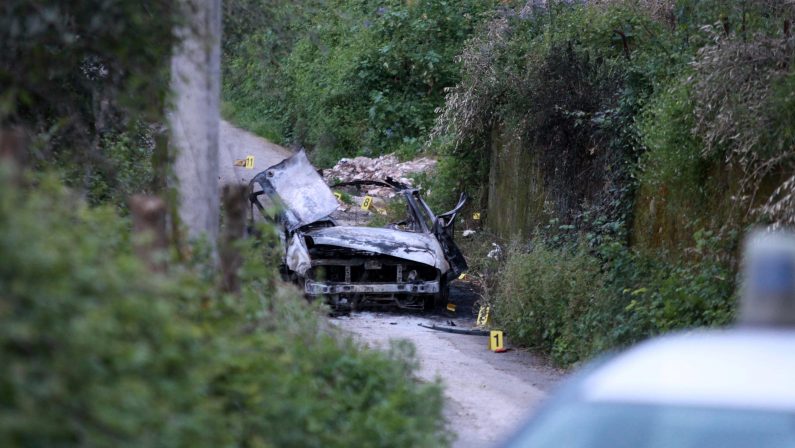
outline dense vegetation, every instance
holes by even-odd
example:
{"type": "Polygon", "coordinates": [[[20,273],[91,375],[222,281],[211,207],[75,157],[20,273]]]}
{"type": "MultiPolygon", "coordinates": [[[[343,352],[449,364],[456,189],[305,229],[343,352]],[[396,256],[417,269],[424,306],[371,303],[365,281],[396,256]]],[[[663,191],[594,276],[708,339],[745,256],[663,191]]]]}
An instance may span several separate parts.
{"type": "Polygon", "coordinates": [[[327,325],[320,306],[312,306],[276,278],[267,240],[249,251],[242,246],[247,262],[239,272],[243,285],[238,295],[219,292],[216,268],[200,247],[171,247],[159,256],[169,264],[166,272],[151,272],[132,250],[143,235],[133,233],[125,205],[131,193],[167,194],[169,159],[164,122],[174,25],[181,21],[174,2],[123,2],[109,0],[75,2],[10,0],[0,6],[0,394],[0,445],[18,447],[59,446],[445,446],[449,440],[441,416],[442,396],[439,384],[419,384],[412,375],[416,367],[411,346],[397,345],[387,352],[367,351],[327,325]]]}
{"type": "Polygon", "coordinates": [[[543,8],[529,4],[495,18],[463,51],[464,80],[449,94],[433,136],[453,171],[441,172],[436,190],[449,202],[461,179],[475,179],[483,188],[481,204],[492,213],[509,214],[500,230],[509,230],[516,240],[489,291],[500,322],[517,341],[549,351],[563,365],[588,358],[601,351],[673,329],[726,324],[733,317],[737,242],[750,224],[791,224],[792,175],[791,66],[795,53],[789,28],[793,10],[781,1],[611,1],[576,4],[551,2],[543,8]],[[501,176],[525,176],[522,201],[501,197],[518,194],[501,183],[501,176]],[[500,159],[515,156],[532,168],[521,174],[500,159]]]}
{"type": "Polygon", "coordinates": [[[227,116],[245,127],[277,141],[298,144],[313,150],[312,155],[318,165],[329,165],[344,156],[381,154],[396,151],[407,156],[416,153],[434,122],[434,110],[443,103],[445,89],[459,81],[459,70],[454,61],[465,40],[498,2],[477,0],[452,1],[442,0],[340,0],[297,2],[281,1],[233,0],[225,3],[224,25],[227,35],[224,47],[224,95],[227,116]],[[240,11],[252,19],[242,21],[240,11]]]}
{"type": "Polygon", "coordinates": [[[71,4],[54,1],[32,2],[24,0],[9,0],[0,5],[0,122],[3,126],[20,125],[27,129],[31,139],[30,163],[38,169],[55,168],[66,184],[79,190],[93,203],[108,202],[123,204],[125,197],[134,192],[152,191],[165,185],[166,142],[163,135],[152,128],[162,121],[169,83],[168,63],[174,41],[171,30],[180,19],[173,2],[154,0],[142,7],[141,3],[98,0],[71,4]]]}
{"type": "MultiPolygon", "coordinates": [[[[654,0],[450,2],[439,0],[411,1],[346,1],[308,2],[286,22],[292,28],[282,36],[273,25],[255,27],[226,51],[225,98],[235,119],[272,137],[313,148],[315,161],[327,165],[343,155],[397,151],[407,155],[422,147],[440,157],[439,172],[427,180],[435,206],[451,205],[461,190],[467,190],[506,250],[501,264],[488,267],[486,297],[498,312],[498,321],[518,342],[551,352],[560,363],[569,364],[652,335],[680,328],[726,324],[733,319],[737,246],[747,229],[754,224],[791,225],[795,219],[792,204],[795,194],[793,136],[793,5],[779,0],[654,0]],[[253,54],[275,55],[266,65],[253,54]],[[265,41],[282,52],[266,52],[265,41]]],[[[254,10],[280,14],[292,7],[271,2],[254,10]]],[[[472,265],[488,265],[475,258],[472,265]]]]}
{"type": "Polygon", "coordinates": [[[139,446],[148,445],[191,446],[436,446],[444,441],[440,388],[437,384],[417,385],[412,376],[414,365],[411,346],[396,346],[388,353],[360,350],[351,340],[326,329],[320,314],[288,287],[279,284],[261,256],[251,255],[243,271],[245,287],[239,296],[217,293],[203,263],[173,266],[169,275],[152,275],[132,253],[128,224],[109,207],[91,207],[49,177],[37,178],[35,193],[14,189],[5,170],[0,178],[0,269],[0,358],[0,444],[6,446],[139,446]]]}

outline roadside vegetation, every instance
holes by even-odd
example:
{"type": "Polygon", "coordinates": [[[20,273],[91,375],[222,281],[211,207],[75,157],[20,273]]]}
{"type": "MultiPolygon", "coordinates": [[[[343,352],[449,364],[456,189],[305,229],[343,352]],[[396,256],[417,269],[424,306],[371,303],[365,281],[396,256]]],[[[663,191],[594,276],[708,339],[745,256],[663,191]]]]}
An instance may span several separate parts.
{"type": "Polygon", "coordinates": [[[170,166],[164,119],[174,25],[181,20],[170,2],[148,2],[146,9],[133,2],[94,0],[72,4],[54,1],[9,1],[0,10],[0,316],[0,445],[18,447],[59,446],[341,446],[445,446],[450,442],[443,418],[441,385],[419,383],[414,377],[416,363],[411,346],[398,344],[385,352],[367,350],[327,325],[322,305],[310,305],[291,287],[280,282],[267,240],[253,249],[247,240],[239,248],[246,261],[239,273],[242,285],[238,293],[222,293],[216,266],[201,244],[189,245],[170,233],[171,244],[157,258],[168,268],[155,271],[136,254],[143,235],[133,231],[127,203],[134,192],[174,199],[168,185],[170,166]]]}
{"type": "Polygon", "coordinates": [[[231,0],[225,3],[224,24],[225,28],[223,96],[228,117],[245,128],[283,144],[296,144],[308,148],[314,163],[321,167],[331,166],[342,157],[361,155],[371,156],[394,152],[407,157],[417,153],[434,122],[436,108],[443,104],[445,89],[456,84],[460,78],[455,58],[466,40],[491,13],[499,1],[467,0],[458,1],[436,0],[338,0],[298,2],[286,1],[231,0]]]}
{"type": "MultiPolygon", "coordinates": [[[[656,0],[448,2],[427,1],[305,3],[287,40],[260,24],[247,40],[270,36],[284,53],[266,68],[240,48],[263,50],[250,44],[226,49],[227,83],[223,91],[233,119],[254,110],[239,99],[249,98],[268,111],[251,114],[269,130],[264,135],[308,147],[319,165],[330,164],[343,155],[393,152],[408,156],[422,149],[440,158],[437,172],[423,183],[436,210],[447,209],[463,190],[473,196],[471,210],[483,213],[483,255],[497,242],[502,246],[501,260],[470,259],[485,276],[485,299],[493,305],[498,323],[516,342],[549,352],[559,364],[569,365],[667,330],[728,324],[734,317],[738,242],[753,225],[791,225],[795,219],[793,103],[793,5],[775,0],[656,0]],[[256,94],[271,82],[280,82],[279,99],[256,94]],[[245,91],[234,75],[253,82],[245,91]]],[[[273,2],[256,10],[274,14],[288,7],[273,2]]],[[[260,125],[243,119],[254,130],[260,125]]]]}
{"type": "Polygon", "coordinates": [[[451,204],[454,191],[472,183],[481,186],[478,206],[488,210],[491,226],[508,248],[486,294],[496,310],[497,321],[515,341],[550,353],[564,366],[656,334],[677,329],[726,324],[734,318],[738,239],[754,224],[788,225],[794,217],[791,206],[793,161],[790,81],[794,46],[790,31],[793,8],[781,1],[673,1],[609,1],[584,4],[555,2],[541,8],[530,2],[492,20],[485,30],[469,41],[462,55],[463,79],[447,97],[430,145],[444,157],[434,191],[451,204]]]}
{"type": "Polygon", "coordinates": [[[272,261],[252,252],[242,270],[243,289],[239,295],[220,293],[211,266],[197,256],[187,264],[172,264],[168,273],[153,275],[133,254],[129,223],[107,206],[92,208],[48,174],[32,180],[36,191],[14,188],[5,169],[0,180],[0,288],[3,292],[0,310],[0,399],[0,443],[5,446],[80,445],[103,446],[181,445],[202,446],[437,446],[445,443],[440,385],[416,383],[412,375],[415,363],[411,346],[397,345],[385,353],[360,349],[351,339],[328,328],[320,308],[308,305],[293,289],[277,280],[272,261]]]}

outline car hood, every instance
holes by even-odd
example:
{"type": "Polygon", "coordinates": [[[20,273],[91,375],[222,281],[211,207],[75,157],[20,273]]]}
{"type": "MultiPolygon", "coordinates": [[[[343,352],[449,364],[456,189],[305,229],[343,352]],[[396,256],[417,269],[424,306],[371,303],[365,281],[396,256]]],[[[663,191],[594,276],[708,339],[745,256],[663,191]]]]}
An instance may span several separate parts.
{"type": "Polygon", "coordinates": [[[449,269],[449,265],[436,238],[431,234],[398,231],[393,229],[348,226],[322,228],[306,232],[306,236],[311,237],[315,245],[327,245],[382,254],[433,266],[445,273],[449,269]]]}
{"type": "Polygon", "coordinates": [[[303,150],[288,158],[264,170],[252,179],[251,184],[258,183],[267,194],[279,202],[289,230],[291,231],[327,217],[337,209],[338,203],[332,192],[311,164],[303,150]]]}

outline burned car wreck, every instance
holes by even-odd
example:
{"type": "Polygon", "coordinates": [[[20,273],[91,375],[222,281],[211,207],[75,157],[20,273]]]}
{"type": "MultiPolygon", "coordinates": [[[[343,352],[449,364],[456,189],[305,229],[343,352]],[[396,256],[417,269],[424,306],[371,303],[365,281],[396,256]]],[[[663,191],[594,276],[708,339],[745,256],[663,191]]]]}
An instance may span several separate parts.
{"type": "Polygon", "coordinates": [[[467,201],[464,194],[452,211],[436,216],[420,196],[417,190],[393,180],[339,183],[333,187],[357,187],[365,184],[392,188],[396,193],[396,200],[405,200],[407,216],[403,221],[391,223],[385,228],[344,225],[332,216],[341,204],[302,151],[256,175],[250,183],[251,220],[266,218],[277,224],[283,251],[283,273],[298,284],[310,298],[323,296],[335,308],[355,307],[368,304],[393,304],[403,308],[426,308],[446,302],[450,282],[467,269],[466,261],[453,240],[453,227],[456,216],[467,201]]]}

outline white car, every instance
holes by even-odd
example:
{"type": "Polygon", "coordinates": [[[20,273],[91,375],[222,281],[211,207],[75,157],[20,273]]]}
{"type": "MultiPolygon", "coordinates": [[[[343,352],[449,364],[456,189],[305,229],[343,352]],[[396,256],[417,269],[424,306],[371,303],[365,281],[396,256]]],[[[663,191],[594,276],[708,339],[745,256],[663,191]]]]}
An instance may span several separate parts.
{"type": "Polygon", "coordinates": [[[578,374],[546,404],[542,410],[504,446],[509,447],[592,448],[795,448],[795,236],[781,233],[760,233],[748,241],[744,266],[744,280],[738,327],[724,330],[698,331],[660,337],[640,344],[618,355],[596,362],[578,374]]]}
{"type": "Polygon", "coordinates": [[[611,448],[795,448],[795,330],[738,329],[721,331],[687,333],[655,339],[637,346],[613,358],[594,365],[574,378],[506,447],[611,448]]]}

